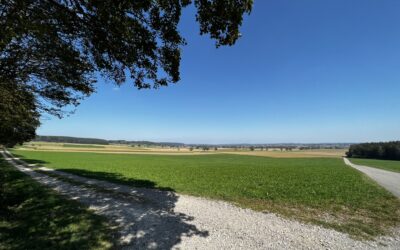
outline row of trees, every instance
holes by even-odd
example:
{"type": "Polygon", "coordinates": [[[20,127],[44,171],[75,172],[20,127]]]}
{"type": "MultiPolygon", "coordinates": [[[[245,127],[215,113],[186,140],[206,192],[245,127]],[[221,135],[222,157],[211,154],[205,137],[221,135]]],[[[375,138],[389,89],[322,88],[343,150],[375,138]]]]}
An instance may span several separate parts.
{"type": "Polygon", "coordinates": [[[184,145],[184,143],[172,142],[160,142],[144,141],[140,141],[114,140],[108,140],[108,143],[113,144],[125,144],[129,145],[133,147],[138,146],[138,147],[143,146],[159,146],[163,148],[164,147],[183,147],[184,145]]]}
{"type": "Polygon", "coordinates": [[[106,145],[110,143],[108,141],[103,139],[89,138],[72,137],[64,136],[38,136],[33,140],[36,141],[52,142],[63,143],[69,143],[88,144],[97,144],[106,145]]]}
{"type": "Polygon", "coordinates": [[[346,153],[348,157],[361,158],[386,159],[384,160],[400,160],[400,141],[394,141],[392,142],[367,143],[351,145],[348,152],[346,153]]]}
{"type": "MultiPolygon", "coordinates": [[[[195,149],[202,149],[204,151],[209,151],[211,148],[208,146],[204,145],[204,146],[189,147],[189,150],[192,151],[195,149]]],[[[216,151],[218,150],[218,147],[212,147],[213,150],[216,151]]]]}
{"type": "Polygon", "coordinates": [[[181,143],[169,142],[160,142],[142,141],[138,141],[116,140],[109,140],[93,138],[69,137],[71,136],[43,136],[37,135],[33,141],[53,142],[64,143],[92,144],[100,144],[104,145],[111,144],[124,144],[129,145],[133,147],[150,146],[173,147],[182,147],[186,144],[181,143]]]}

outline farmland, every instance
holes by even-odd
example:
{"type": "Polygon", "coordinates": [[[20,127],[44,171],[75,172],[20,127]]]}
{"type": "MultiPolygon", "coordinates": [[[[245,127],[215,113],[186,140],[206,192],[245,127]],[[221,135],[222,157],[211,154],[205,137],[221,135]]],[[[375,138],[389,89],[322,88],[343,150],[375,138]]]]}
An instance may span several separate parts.
{"type": "MultiPolygon", "coordinates": [[[[159,154],[121,154],[115,149],[114,154],[87,152],[53,152],[26,148],[21,150],[14,150],[13,153],[31,163],[39,163],[48,167],[88,177],[140,187],[155,188],[173,190],[180,193],[227,201],[243,207],[251,208],[259,211],[274,212],[283,216],[321,225],[351,234],[358,237],[371,237],[386,233],[389,228],[399,223],[400,201],[361,173],[344,165],[342,160],[334,153],[332,157],[303,158],[301,154],[296,152],[287,152],[284,158],[276,158],[233,154],[235,153],[201,153],[193,154],[180,152],[167,155],[159,154]],[[287,154],[291,154],[291,158],[287,158],[287,154]]],[[[92,150],[103,150],[97,148],[92,150]]]]}
{"type": "Polygon", "coordinates": [[[368,159],[364,159],[352,158],[351,161],[356,164],[361,165],[373,167],[382,169],[396,172],[400,172],[400,161],[382,160],[368,159]]]}
{"type": "Polygon", "coordinates": [[[68,148],[104,148],[104,146],[100,145],[89,145],[75,144],[71,144],[65,143],[67,144],[63,144],[62,146],[68,148]]]}
{"type": "Polygon", "coordinates": [[[71,152],[87,152],[106,153],[129,154],[152,154],[175,155],[193,155],[214,154],[218,154],[222,153],[231,154],[247,155],[272,157],[277,158],[293,158],[332,157],[339,158],[345,155],[345,149],[320,149],[302,150],[282,151],[277,148],[273,148],[266,150],[261,150],[257,149],[252,151],[247,148],[242,149],[232,148],[217,148],[217,150],[213,149],[205,151],[199,148],[195,148],[183,147],[179,148],[173,147],[159,147],[133,146],[117,144],[106,145],[86,144],[53,143],[53,142],[33,142],[27,143],[17,148],[20,150],[37,151],[71,152]]]}

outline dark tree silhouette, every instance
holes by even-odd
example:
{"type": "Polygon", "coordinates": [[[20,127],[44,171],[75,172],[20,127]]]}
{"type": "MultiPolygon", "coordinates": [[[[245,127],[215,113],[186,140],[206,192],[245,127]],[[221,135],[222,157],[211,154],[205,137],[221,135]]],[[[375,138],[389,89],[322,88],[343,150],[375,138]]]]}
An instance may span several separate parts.
{"type": "Polygon", "coordinates": [[[391,142],[368,143],[363,143],[350,146],[349,150],[346,154],[348,157],[361,158],[386,159],[387,160],[400,160],[400,141],[395,141],[391,142]]]}
{"type": "MultiPolygon", "coordinates": [[[[181,48],[186,42],[177,29],[182,9],[193,3],[191,0],[143,0],[139,1],[127,0],[116,1],[112,0],[93,1],[75,0],[1,0],[0,8],[0,85],[9,85],[1,88],[16,88],[20,91],[25,91],[25,95],[31,95],[26,107],[31,112],[45,112],[61,117],[65,114],[64,107],[78,105],[81,99],[95,92],[95,83],[99,75],[119,85],[129,78],[137,88],[155,88],[178,82],[180,78],[179,70],[181,55],[181,48]]],[[[216,46],[233,45],[240,36],[239,28],[242,23],[243,15],[250,13],[254,0],[194,0],[193,4],[197,10],[196,19],[200,26],[200,34],[207,34],[216,41],[216,46]]]]}
{"type": "Polygon", "coordinates": [[[34,96],[28,91],[21,86],[15,86],[11,84],[0,84],[0,144],[8,147],[12,147],[16,144],[32,139],[35,135],[35,131],[39,124],[39,114],[36,110],[34,96]]]}

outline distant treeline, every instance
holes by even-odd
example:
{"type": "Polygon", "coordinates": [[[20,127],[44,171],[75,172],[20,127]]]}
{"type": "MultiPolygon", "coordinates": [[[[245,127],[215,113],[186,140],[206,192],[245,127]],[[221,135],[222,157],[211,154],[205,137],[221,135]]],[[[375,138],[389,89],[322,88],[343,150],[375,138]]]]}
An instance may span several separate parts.
{"type": "Polygon", "coordinates": [[[281,144],[187,144],[187,146],[197,148],[201,148],[206,146],[209,147],[227,148],[242,149],[248,149],[252,148],[257,149],[297,149],[301,150],[318,149],[347,149],[352,144],[348,143],[329,143],[315,144],[287,143],[281,144]]]}
{"type": "Polygon", "coordinates": [[[138,141],[115,140],[108,140],[92,138],[69,137],[67,136],[37,136],[33,141],[53,142],[62,143],[66,143],[89,144],[99,144],[103,145],[114,144],[123,144],[135,146],[156,146],[177,147],[181,147],[185,145],[183,143],[165,142],[138,141]]]}
{"type": "Polygon", "coordinates": [[[133,147],[151,146],[166,147],[187,147],[199,149],[209,148],[233,148],[236,150],[243,149],[258,150],[279,149],[289,151],[297,148],[301,150],[314,149],[340,149],[347,148],[351,145],[348,143],[324,143],[316,144],[318,143],[308,144],[294,143],[272,144],[203,144],[187,144],[176,142],[160,142],[144,141],[122,140],[109,140],[93,138],[86,138],[63,136],[42,136],[38,135],[33,141],[40,141],[49,142],[64,143],[87,144],[99,144],[103,145],[114,144],[122,144],[129,145],[133,147]]]}
{"type": "Polygon", "coordinates": [[[106,145],[110,143],[107,140],[91,138],[67,137],[69,136],[36,136],[36,137],[33,141],[55,142],[60,143],[69,143],[88,144],[97,144],[106,145]]]}
{"type": "Polygon", "coordinates": [[[370,143],[366,143],[351,145],[348,152],[346,153],[348,157],[361,158],[383,159],[388,160],[400,160],[400,141],[395,141],[391,142],[370,143]]]}
{"type": "Polygon", "coordinates": [[[182,147],[186,145],[184,143],[170,142],[160,142],[142,141],[136,141],[118,140],[109,140],[108,142],[112,144],[124,144],[136,146],[157,146],[176,147],[182,147]]]}

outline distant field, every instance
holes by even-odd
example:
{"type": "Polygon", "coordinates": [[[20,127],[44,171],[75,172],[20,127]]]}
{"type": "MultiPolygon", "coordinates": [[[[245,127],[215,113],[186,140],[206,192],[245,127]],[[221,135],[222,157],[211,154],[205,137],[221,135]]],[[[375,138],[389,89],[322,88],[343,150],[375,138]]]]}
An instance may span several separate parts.
{"type": "Polygon", "coordinates": [[[60,143],[38,142],[29,142],[17,147],[20,150],[27,150],[46,151],[69,152],[87,152],[110,153],[140,153],[146,152],[165,153],[179,153],[190,152],[189,149],[176,150],[176,148],[172,148],[164,147],[166,148],[158,147],[151,148],[143,147],[133,147],[129,145],[113,144],[108,145],[86,144],[60,143]]]}
{"type": "Polygon", "coordinates": [[[380,160],[370,159],[366,159],[350,158],[351,162],[355,163],[355,164],[368,166],[382,169],[396,172],[400,172],[400,161],[380,160]]]}
{"type": "Polygon", "coordinates": [[[147,147],[141,146],[141,147],[117,144],[106,145],[84,144],[56,143],[42,142],[31,142],[17,148],[21,150],[50,151],[61,152],[89,152],[127,154],[142,154],[144,153],[149,154],[172,155],[192,155],[215,154],[227,153],[232,154],[246,155],[261,156],[279,158],[295,158],[324,157],[339,158],[345,155],[345,149],[326,149],[304,150],[282,151],[277,149],[261,150],[257,149],[253,152],[248,149],[219,148],[215,151],[214,147],[207,151],[200,149],[194,149],[190,150],[189,147],[174,148],[168,147],[147,147]]]}
{"type": "Polygon", "coordinates": [[[267,150],[259,151],[261,150],[253,151],[234,151],[230,150],[230,151],[221,150],[220,152],[225,152],[234,154],[249,155],[258,156],[262,156],[278,158],[306,158],[311,157],[309,158],[315,157],[319,158],[320,157],[326,157],[339,158],[345,155],[346,150],[344,149],[317,149],[313,150],[304,150],[282,151],[277,150],[273,151],[265,151],[267,150]]]}
{"type": "Polygon", "coordinates": [[[257,210],[274,212],[308,222],[316,223],[358,236],[368,237],[384,233],[386,229],[399,223],[400,217],[400,201],[358,171],[344,165],[342,159],[328,158],[273,158],[228,154],[190,155],[175,156],[171,155],[132,155],[64,152],[47,152],[20,150],[14,150],[13,153],[24,158],[31,163],[41,163],[46,166],[64,171],[86,176],[140,187],[170,189],[186,194],[224,200],[257,210]]]}
{"type": "Polygon", "coordinates": [[[82,144],[65,144],[67,143],[63,144],[63,147],[72,148],[105,148],[105,146],[98,145],[82,144]]]}

